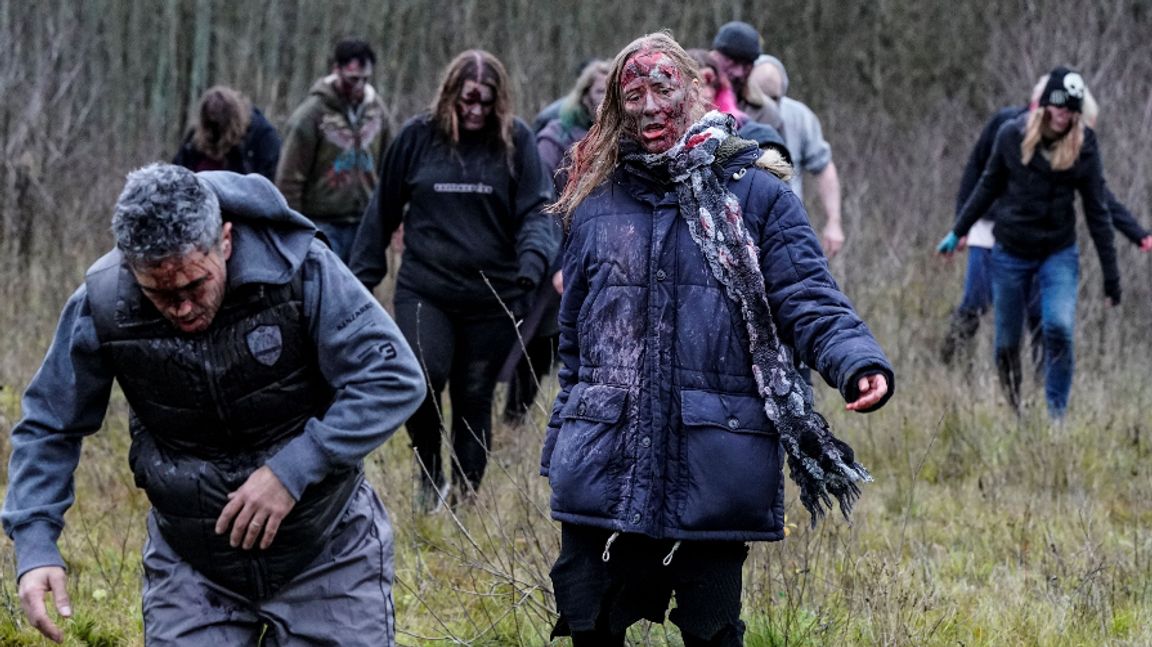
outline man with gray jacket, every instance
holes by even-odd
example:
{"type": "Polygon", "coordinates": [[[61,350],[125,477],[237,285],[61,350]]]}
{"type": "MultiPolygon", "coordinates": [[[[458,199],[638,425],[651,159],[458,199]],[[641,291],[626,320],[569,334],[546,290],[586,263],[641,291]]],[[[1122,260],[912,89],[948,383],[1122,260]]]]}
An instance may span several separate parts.
{"type": "Polygon", "coordinates": [[[101,428],[113,380],[119,383],[130,406],[131,468],[151,502],[143,560],[143,615],[146,645],[254,644],[262,637],[277,644],[393,645],[392,602],[392,534],[386,511],[363,475],[362,460],[402,424],[422,400],[425,390],[418,363],[392,320],[330,250],[317,240],[315,227],[287,204],[268,179],[225,172],[194,173],[172,165],[153,165],[130,173],[111,222],[117,247],[95,263],[64,308],[51,348],[24,395],[22,420],[12,429],[9,487],[0,521],[15,544],[21,604],[31,624],[57,643],[63,634],[46,613],[45,596],[50,593],[61,618],[71,616],[64,563],[56,544],[73,498],[73,478],[83,438],[101,428]]]}

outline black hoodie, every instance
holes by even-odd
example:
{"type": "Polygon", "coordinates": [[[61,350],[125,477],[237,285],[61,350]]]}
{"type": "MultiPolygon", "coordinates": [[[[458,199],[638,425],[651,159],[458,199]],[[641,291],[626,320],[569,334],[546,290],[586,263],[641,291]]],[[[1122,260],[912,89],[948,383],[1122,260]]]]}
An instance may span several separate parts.
{"type": "Polygon", "coordinates": [[[378,188],[363,218],[353,247],[350,266],[357,278],[371,288],[378,284],[387,272],[385,253],[392,233],[404,222],[404,248],[397,286],[437,301],[455,304],[495,303],[493,291],[507,304],[520,298],[540,283],[560,244],[551,216],[541,211],[551,196],[551,183],[541,164],[531,129],[517,118],[513,132],[515,149],[511,162],[492,131],[462,132],[460,144],[452,146],[438,129],[429,113],[409,119],[387,151],[378,188]]]}

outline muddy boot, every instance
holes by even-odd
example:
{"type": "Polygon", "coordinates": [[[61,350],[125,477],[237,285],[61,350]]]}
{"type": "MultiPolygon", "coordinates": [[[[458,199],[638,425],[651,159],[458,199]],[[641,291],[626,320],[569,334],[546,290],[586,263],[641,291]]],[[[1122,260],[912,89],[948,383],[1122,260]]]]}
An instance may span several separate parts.
{"type": "Polygon", "coordinates": [[[950,318],[949,329],[942,344],[940,356],[943,363],[947,366],[951,366],[957,354],[975,335],[978,329],[980,321],[980,312],[957,309],[950,318]]]}

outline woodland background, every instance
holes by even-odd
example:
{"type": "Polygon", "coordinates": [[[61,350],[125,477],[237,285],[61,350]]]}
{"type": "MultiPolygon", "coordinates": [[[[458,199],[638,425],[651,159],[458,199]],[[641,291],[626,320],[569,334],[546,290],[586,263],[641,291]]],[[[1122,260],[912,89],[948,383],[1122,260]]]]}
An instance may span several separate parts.
{"type": "MultiPolygon", "coordinates": [[[[1051,0],[957,2],[950,0],[645,2],[488,0],[355,2],[176,0],[0,1],[0,452],[6,464],[8,431],[19,417],[19,396],[49,344],[57,313],[91,262],[110,246],[109,217],[126,172],[151,161],[171,159],[199,93],[218,82],[242,89],[279,128],[326,65],[334,41],[356,35],[372,42],[379,58],[373,82],[399,122],[428,105],[443,66],[460,50],[480,46],[500,56],[513,76],[518,113],[525,118],[569,88],[581,59],[611,56],[637,35],[667,27],[684,46],[707,47],[718,25],[739,18],[760,28],[767,49],[788,64],[792,95],[820,115],[843,183],[846,248],[832,263],[834,273],[897,365],[897,396],[886,409],[868,416],[845,415],[833,390],[820,391],[824,411],[877,478],[866,490],[852,526],[831,518],[814,531],[789,489],[790,538],[781,544],[755,545],[745,573],[748,645],[1152,645],[1152,481],[1149,466],[1152,259],[1117,237],[1125,290],[1120,308],[1104,309],[1096,254],[1082,229],[1077,373],[1069,422],[1057,429],[1044,422],[1042,387],[1028,383],[1025,416],[1014,419],[999,397],[990,360],[990,317],[962,368],[943,368],[937,354],[949,310],[959,298],[964,261],[941,262],[930,250],[951,224],[959,173],[984,121],[999,107],[1023,104],[1036,78],[1060,63],[1081,69],[1102,110],[1098,129],[1109,186],[1149,226],[1152,93],[1152,1],[1065,4],[1051,0]]],[[[368,472],[391,510],[397,530],[397,614],[401,644],[546,645],[554,611],[547,572],[558,548],[558,529],[547,517],[548,488],[535,469],[548,401],[542,397],[532,425],[497,429],[493,465],[478,503],[458,515],[415,516],[411,504],[415,471],[403,431],[370,458],[368,472]]],[[[87,442],[62,548],[70,563],[76,618],[68,623],[69,644],[140,644],[138,555],[147,506],[126,468],[126,406],[116,398],[103,431],[87,442]]],[[[18,612],[10,542],[0,542],[0,644],[37,644],[18,612]]],[[[675,628],[643,624],[632,630],[633,645],[680,645],[675,628]]],[[[814,224],[824,218],[810,198],[814,224]]]]}

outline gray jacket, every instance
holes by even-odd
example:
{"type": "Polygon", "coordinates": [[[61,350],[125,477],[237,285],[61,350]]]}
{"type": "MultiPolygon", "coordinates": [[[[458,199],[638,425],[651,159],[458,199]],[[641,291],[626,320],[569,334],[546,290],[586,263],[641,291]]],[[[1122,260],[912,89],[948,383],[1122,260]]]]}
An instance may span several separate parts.
{"type": "MultiPolygon", "coordinates": [[[[335,395],[324,415],[306,420],[303,431],[277,449],[265,462],[295,498],[333,472],[355,467],[398,428],[423,400],[425,388],[417,361],[394,322],[332,252],[315,239],[312,223],[288,207],[280,193],[263,177],[209,171],[199,175],[216,191],[225,219],[233,222],[233,253],[228,262],[228,293],[254,284],[285,285],[299,275],[303,278],[303,313],[317,368],[335,395]]],[[[99,346],[87,288],[82,285],[66,302],[49,352],[24,395],[23,417],[12,430],[9,487],[0,518],[5,532],[15,541],[18,575],[40,566],[64,565],[55,543],[63,529],[63,515],[73,501],[73,473],[79,460],[82,438],[101,428],[116,372],[99,346]]]]}

